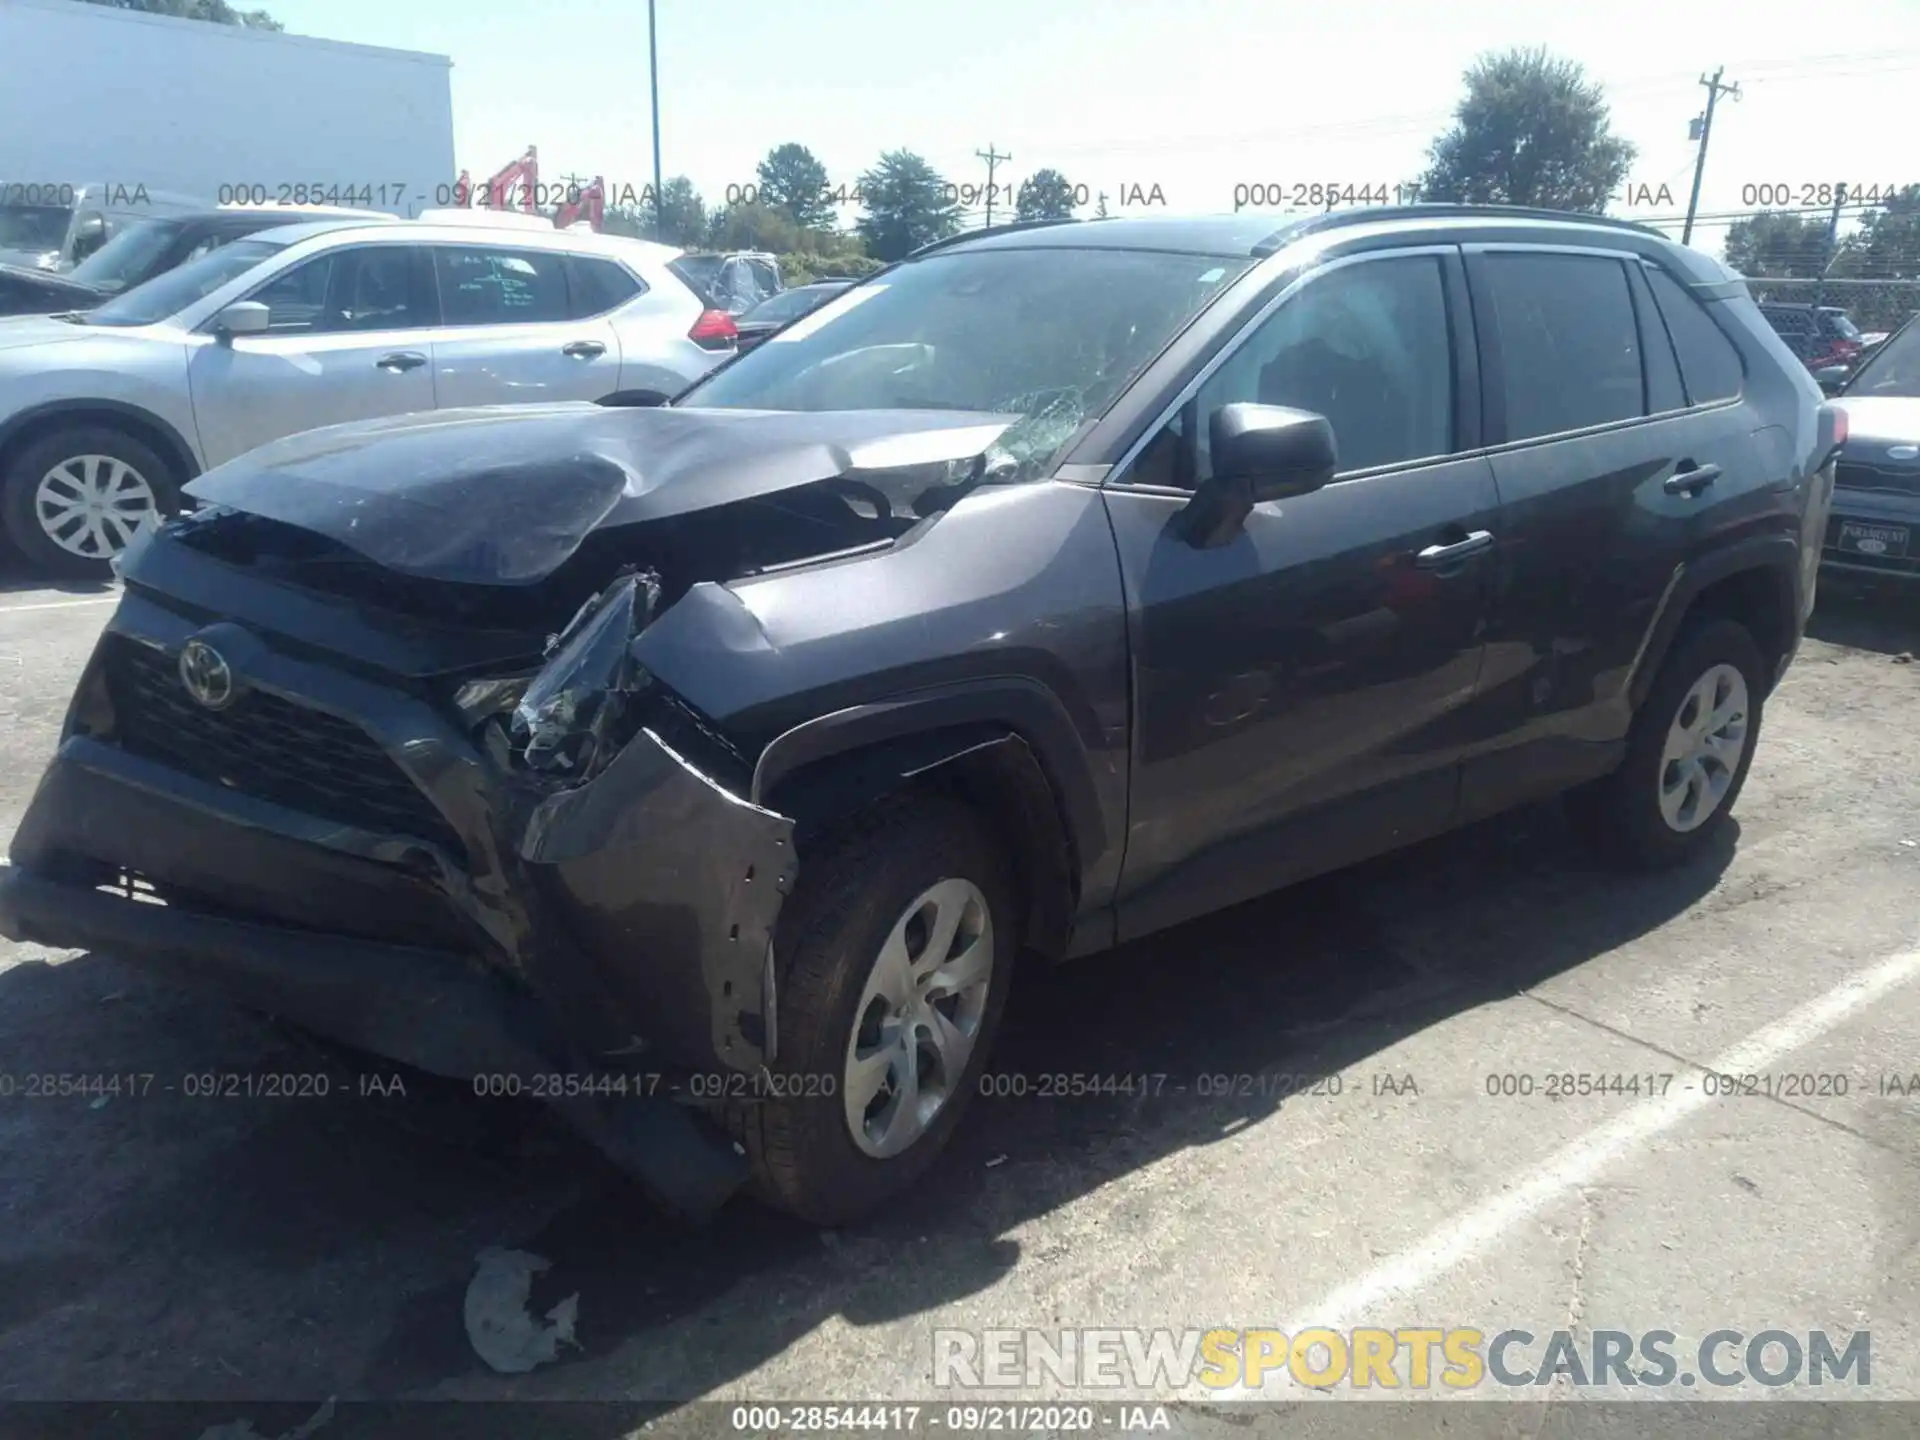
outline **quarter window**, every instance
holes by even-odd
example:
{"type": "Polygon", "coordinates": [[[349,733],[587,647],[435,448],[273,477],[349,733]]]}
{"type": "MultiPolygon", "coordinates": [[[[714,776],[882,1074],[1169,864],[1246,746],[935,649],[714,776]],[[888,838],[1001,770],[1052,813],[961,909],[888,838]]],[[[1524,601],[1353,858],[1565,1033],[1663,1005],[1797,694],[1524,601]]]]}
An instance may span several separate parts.
{"type": "Polygon", "coordinates": [[[562,253],[477,246],[434,247],[445,325],[458,326],[566,321],[571,313],[562,253]]]}
{"type": "Polygon", "coordinates": [[[1644,268],[1649,284],[1674,342],[1690,403],[1697,405],[1735,397],[1740,393],[1743,375],[1739,354],[1703,304],[1662,268],[1651,265],[1644,268]]]}
{"type": "Polygon", "coordinates": [[[1521,440],[1557,434],[1645,415],[1643,374],[1633,307],[1622,262],[1610,258],[1563,254],[1495,253],[1483,256],[1485,281],[1498,334],[1503,368],[1507,440],[1521,440]]]}

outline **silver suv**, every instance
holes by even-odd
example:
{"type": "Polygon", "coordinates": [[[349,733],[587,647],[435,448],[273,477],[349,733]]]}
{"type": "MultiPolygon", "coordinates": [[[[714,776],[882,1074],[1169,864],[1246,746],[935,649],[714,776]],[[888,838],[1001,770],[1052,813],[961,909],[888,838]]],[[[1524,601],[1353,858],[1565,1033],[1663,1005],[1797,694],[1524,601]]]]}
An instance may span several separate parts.
{"type": "Polygon", "coordinates": [[[0,319],[0,518],[13,545],[41,573],[100,577],[139,529],[178,507],[179,490],[192,476],[273,439],[317,427],[427,410],[533,402],[617,400],[676,393],[733,352],[736,330],[667,267],[679,251],[645,242],[586,234],[443,224],[333,221],[290,225],[239,239],[82,314],[0,319]]]}

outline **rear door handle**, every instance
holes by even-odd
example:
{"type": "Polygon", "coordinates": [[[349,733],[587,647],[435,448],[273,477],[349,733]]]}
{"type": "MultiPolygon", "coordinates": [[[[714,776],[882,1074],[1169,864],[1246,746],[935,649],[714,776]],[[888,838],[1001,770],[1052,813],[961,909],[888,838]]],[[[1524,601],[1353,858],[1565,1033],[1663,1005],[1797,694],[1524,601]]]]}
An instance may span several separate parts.
{"type": "Polygon", "coordinates": [[[418,352],[404,351],[390,353],[382,356],[375,361],[376,367],[395,373],[409,371],[426,365],[428,361],[426,356],[418,352]]]}
{"type": "Polygon", "coordinates": [[[1432,570],[1447,568],[1491,548],[1494,542],[1493,533],[1486,531],[1476,531],[1457,542],[1431,545],[1417,552],[1415,562],[1419,568],[1432,570]]]}
{"type": "Polygon", "coordinates": [[[596,341],[575,341],[562,347],[561,353],[571,358],[582,359],[597,358],[606,353],[607,347],[604,343],[596,341]]]}
{"type": "Polygon", "coordinates": [[[1671,495],[1694,495],[1712,485],[1721,473],[1721,467],[1715,464],[1697,465],[1683,461],[1675,473],[1663,483],[1664,493],[1671,495]]]}

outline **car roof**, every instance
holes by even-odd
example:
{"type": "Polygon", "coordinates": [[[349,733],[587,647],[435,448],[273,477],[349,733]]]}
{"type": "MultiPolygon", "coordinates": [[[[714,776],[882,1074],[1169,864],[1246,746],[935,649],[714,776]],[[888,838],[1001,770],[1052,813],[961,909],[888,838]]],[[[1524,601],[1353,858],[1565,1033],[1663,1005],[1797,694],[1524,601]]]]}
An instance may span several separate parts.
{"type": "Polygon", "coordinates": [[[294,228],[348,225],[374,225],[403,223],[396,217],[360,212],[316,210],[308,207],[242,206],[225,206],[199,211],[161,215],[155,218],[174,225],[215,227],[226,223],[243,224],[279,220],[279,228],[294,228]]]}
{"type": "Polygon", "coordinates": [[[674,247],[630,237],[571,230],[542,231],[471,223],[438,223],[423,221],[400,221],[387,217],[380,219],[339,219],[290,224],[255,233],[251,238],[267,239],[290,245],[325,235],[353,239],[355,232],[364,232],[369,238],[393,236],[396,226],[404,226],[416,240],[470,244],[493,237],[496,243],[506,243],[522,249],[533,248],[645,260],[663,264],[682,254],[674,247]]]}
{"type": "Polygon", "coordinates": [[[1308,235],[1348,228],[1430,230],[1490,223],[1565,231],[1631,232],[1643,244],[1651,240],[1674,252],[1682,249],[1655,229],[1611,217],[1514,206],[1428,204],[1353,208],[1294,218],[1247,212],[1206,216],[1133,216],[1028,222],[962,233],[919,249],[914,255],[963,249],[1080,248],[1169,251],[1221,257],[1265,257],[1308,235]]]}

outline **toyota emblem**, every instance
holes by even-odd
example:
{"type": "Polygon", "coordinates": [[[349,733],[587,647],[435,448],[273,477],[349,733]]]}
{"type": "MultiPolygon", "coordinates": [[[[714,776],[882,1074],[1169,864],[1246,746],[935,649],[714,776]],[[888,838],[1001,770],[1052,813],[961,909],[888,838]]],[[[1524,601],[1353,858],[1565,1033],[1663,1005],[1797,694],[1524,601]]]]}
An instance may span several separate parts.
{"type": "Polygon", "coordinates": [[[183,648],[179,657],[178,667],[181,680],[189,695],[202,706],[211,710],[219,710],[232,703],[236,692],[232,671],[226,659],[211,645],[200,639],[191,639],[183,648]]]}

